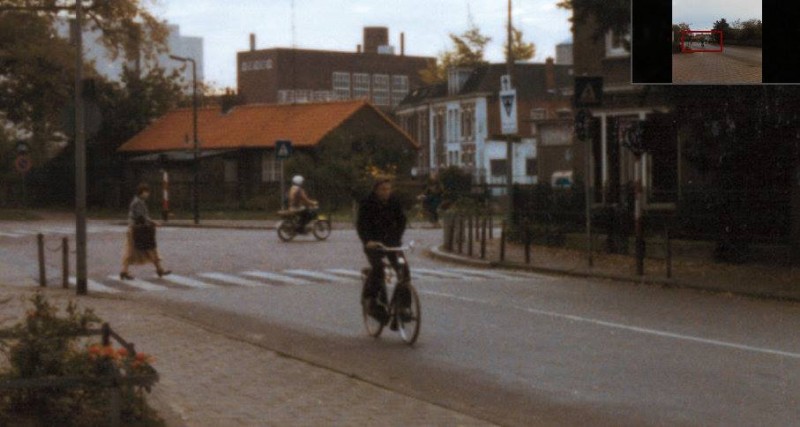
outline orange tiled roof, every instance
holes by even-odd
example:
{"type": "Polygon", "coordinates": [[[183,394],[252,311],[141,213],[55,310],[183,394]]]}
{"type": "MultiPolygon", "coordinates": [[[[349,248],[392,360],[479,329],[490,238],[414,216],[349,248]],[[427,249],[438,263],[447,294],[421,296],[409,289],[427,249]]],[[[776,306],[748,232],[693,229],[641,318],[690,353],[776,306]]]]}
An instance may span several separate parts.
{"type": "MultiPolygon", "coordinates": [[[[294,147],[307,147],[316,145],[330,133],[361,109],[368,108],[378,113],[379,117],[392,127],[417,148],[416,142],[390,119],[366,101],[353,101],[285,105],[259,104],[238,106],[226,114],[222,114],[219,107],[198,109],[198,136],[202,149],[273,148],[276,140],[291,140],[294,147]]],[[[192,108],[171,111],[155,121],[151,125],[122,145],[118,150],[125,152],[144,152],[182,150],[187,148],[186,140],[191,141],[192,131],[192,108]]]]}

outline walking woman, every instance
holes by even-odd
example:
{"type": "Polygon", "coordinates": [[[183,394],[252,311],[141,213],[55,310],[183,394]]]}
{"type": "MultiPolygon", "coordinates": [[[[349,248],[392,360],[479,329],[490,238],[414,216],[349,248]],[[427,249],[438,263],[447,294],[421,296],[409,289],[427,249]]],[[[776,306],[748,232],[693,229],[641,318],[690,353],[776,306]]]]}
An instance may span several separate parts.
{"type": "Polygon", "coordinates": [[[136,194],[129,207],[128,228],[124,253],[122,261],[122,269],[120,273],[120,280],[131,280],[135,278],[129,274],[129,266],[153,263],[159,277],[170,274],[171,270],[164,270],[161,265],[161,260],[155,242],[155,230],[156,224],[149,216],[146,202],[150,195],[150,189],[145,183],[138,185],[136,194]]]}

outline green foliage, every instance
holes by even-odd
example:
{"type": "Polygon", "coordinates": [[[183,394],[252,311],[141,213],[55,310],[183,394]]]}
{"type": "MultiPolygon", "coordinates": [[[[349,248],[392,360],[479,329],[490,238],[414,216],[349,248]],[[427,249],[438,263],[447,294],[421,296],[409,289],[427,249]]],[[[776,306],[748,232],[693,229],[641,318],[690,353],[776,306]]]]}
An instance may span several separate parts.
{"type": "MultiPolygon", "coordinates": [[[[525,61],[530,60],[535,56],[536,50],[534,43],[524,41],[522,31],[512,26],[512,44],[511,57],[513,61],[525,61]]],[[[507,58],[508,56],[508,44],[507,40],[504,44],[504,51],[507,58]]]]}
{"type": "Polygon", "coordinates": [[[441,52],[437,61],[430,64],[428,68],[419,72],[424,83],[431,84],[447,81],[447,77],[448,69],[455,67],[472,67],[486,63],[484,56],[484,52],[486,47],[492,38],[483,34],[474,22],[470,20],[468,29],[464,32],[458,35],[452,33],[449,35],[453,45],[452,49],[447,51],[441,52]]]}
{"type": "MultiPolygon", "coordinates": [[[[111,346],[103,347],[98,344],[83,346],[79,344],[78,336],[97,326],[101,320],[90,310],[79,310],[72,301],[67,305],[65,316],[60,317],[57,309],[40,292],[31,297],[32,308],[27,312],[24,320],[4,331],[15,337],[13,343],[3,342],[0,348],[8,359],[8,367],[0,373],[0,380],[56,379],[66,377],[80,377],[90,379],[108,378],[115,370],[120,376],[145,375],[149,379],[140,385],[122,388],[122,417],[126,425],[143,422],[147,425],[163,425],[146,403],[144,395],[157,379],[156,370],[150,365],[151,358],[144,354],[128,354],[124,349],[114,350],[111,346]]],[[[90,426],[106,424],[109,401],[108,389],[95,385],[87,385],[77,388],[57,389],[53,388],[21,389],[0,392],[0,424],[5,425],[20,417],[36,419],[42,425],[77,426],[90,426]]]]}
{"type": "MultiPolygon", "coordinates": [[[[575,23],[579,23],[584,24],[590,22],[597,23],[592,37],[596,40],[601,40],[610,30],[615,34],[628,34],[630,31],[630,22],[631,0],[562,0],[558,3],[558,7],[574,11],[571,19],[574,28],[575,23]]],[[[626,49],[630,49],[630,43],[626,40],[625,45],[626,49]]]]}

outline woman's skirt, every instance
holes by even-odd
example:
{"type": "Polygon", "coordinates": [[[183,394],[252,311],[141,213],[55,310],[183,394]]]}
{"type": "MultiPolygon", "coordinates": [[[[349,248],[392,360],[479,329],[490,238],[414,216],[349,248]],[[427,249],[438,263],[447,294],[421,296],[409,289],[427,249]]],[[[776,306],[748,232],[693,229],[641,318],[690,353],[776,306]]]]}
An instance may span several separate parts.
{"type": "Polygon", "coordinates": [[[159,262],[161,259],[157,249],[139,250],[135,248],[133,234],[133,228],[129,225],[126,235],[126,243],[123,258],[123,263],[130,265],[138,265],[159,262]]]}

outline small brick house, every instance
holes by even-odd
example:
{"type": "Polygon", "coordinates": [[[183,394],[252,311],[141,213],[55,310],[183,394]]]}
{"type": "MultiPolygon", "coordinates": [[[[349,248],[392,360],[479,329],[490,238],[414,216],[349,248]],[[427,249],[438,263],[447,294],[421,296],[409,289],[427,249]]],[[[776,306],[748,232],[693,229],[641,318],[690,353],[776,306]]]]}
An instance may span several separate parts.
{"type": "MultiPolygon", "coordinates": [[[[226,206],[247,207],[253,200],[266,197],[272,200],[280,198],[281,167],[275,152],[275,143],[279,140],[290,140],[295,152],[313,153],[317,147],[343,135],[350,139],[371,138],[382,142],[403,144],[411,151],[418,149],[416,143],[381,111],[366,101],[335,102],[282,105],[256,104],[239,106],[224,112],[218,107],[199,109],[198,114],[198,138],[200,142],[199,179],[201,194],[201,206],[226,206]]],[[[118,151],[128,158],[125,185],[131,194],[138,182],[147,182],[159,188],[164,171],[169,172],[170,210],[189,209],[193,178],[192,125],[192,109],[178,109],[164,115],[120,147],[118,151]]]]}

